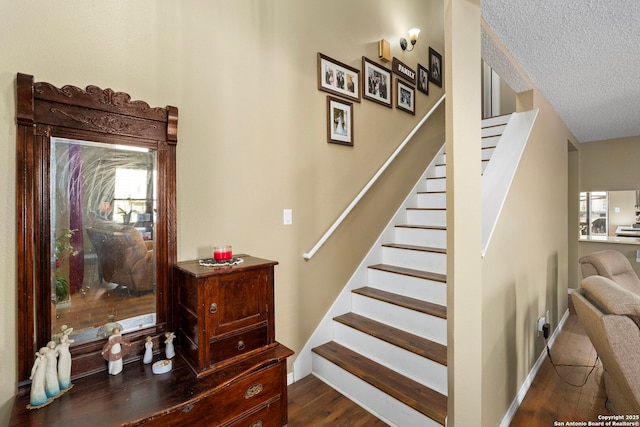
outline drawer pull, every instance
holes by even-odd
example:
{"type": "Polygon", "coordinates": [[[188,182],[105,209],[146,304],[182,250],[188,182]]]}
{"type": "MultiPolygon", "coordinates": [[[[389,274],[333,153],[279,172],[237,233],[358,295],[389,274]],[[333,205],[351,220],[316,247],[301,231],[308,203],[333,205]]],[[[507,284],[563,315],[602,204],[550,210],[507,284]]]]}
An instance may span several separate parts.
{"type": "Polygon", "coordinates": [[[212,303],[209,308],[209,313],[212,314],[216,313],[218,309],[218,307],[216,303],[212,303]]]}
{"type": "Polygon", "coordinates": [[[250,427],[261,427],[263,426],[263,422],[261,420],[257,420],[259,421],[256,421],[249,426],[250,427]]]}
{"type": "Polygon", "coordinates": [[[188,405],[184,408],[182,412],[185,413],[189,413],[194,407],[194,405],[192,404],[190,404],[188,405]]]}
{"type": "Polygon", "coordinates": [[[243,340],[240,340],[237,344],[237,350],[240,351],[244,350],[245,348],[245,344],[243,340]]]}
{"type": "Polygon", "coordinates": [[[249,399],[257,395],[263,391],[263,386],[261,383],[258,383],[251,385],[246,391],[244,395],[244,399],[249,399]]]}

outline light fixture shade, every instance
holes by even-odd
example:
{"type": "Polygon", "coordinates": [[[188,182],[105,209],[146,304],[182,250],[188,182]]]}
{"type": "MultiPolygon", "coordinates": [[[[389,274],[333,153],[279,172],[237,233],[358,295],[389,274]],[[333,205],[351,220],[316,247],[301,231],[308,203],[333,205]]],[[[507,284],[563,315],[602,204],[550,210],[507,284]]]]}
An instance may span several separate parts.
{"type": "Polygon", "coordinates": [[[416,40],[417,41],[420,31],[421,30],[417,28],[413,28],[408,31],[409,35],[409,38],[412,44],[415,44],[416,40]]]}

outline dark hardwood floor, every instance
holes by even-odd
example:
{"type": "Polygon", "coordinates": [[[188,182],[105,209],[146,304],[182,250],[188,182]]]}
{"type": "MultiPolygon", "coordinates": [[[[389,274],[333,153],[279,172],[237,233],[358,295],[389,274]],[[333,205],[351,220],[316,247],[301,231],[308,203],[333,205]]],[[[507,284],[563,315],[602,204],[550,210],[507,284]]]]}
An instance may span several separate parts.
{"type": "Polygon", "coordinates": [[[604,387],[602,363],[598,360],[595,370],[588,375],[596,360],[596,353],[576,314],[571,313],[557,337],[551,350],[551,356],[557,367],[557,373],[550,361],[546,358],[511,423],[512,427],[544,427],[553,426],[555,421],[563,422],[574,421],[598,421],[598,415],[611,415],[605,406],[606,396],[604,387]],[[579,367],[574,365],[587,365],[579,367]]]}
{"type": "Polygon", "coordinates": [[[306,427],[325,426],[348,427],[382,427],[388,425],[371,414],[335,390],[313,375],[308,376],[296,382],[288,387],[289,410],[287,427],[306,427]]]}
{"type": "MultiPolygon", "coordinates": [[[[595,421],[599,415],[609,415],[605,405],[606,398],[602,376],[602,365],[600,361],[588,377],[589,367],[569,366],[557,366],[557,374],[548,358],[546,358],[511,423],[512,427],[549,427],[554,425],[554,421],[595,421]],[[584,382],[584,386],[576,386],[584,382]]],[[[383,426],[387,425],[312,375],[309,375],[288,387],[289,407],[289,427],[332,426],[348,427],[367,426],[383,426]]],[[[593,366],[596,359],[596,353],[575,314],[570,314],[562,329],[558,335],[551,350],[552,359],[556,365],[584,365],[593,366]]]]}

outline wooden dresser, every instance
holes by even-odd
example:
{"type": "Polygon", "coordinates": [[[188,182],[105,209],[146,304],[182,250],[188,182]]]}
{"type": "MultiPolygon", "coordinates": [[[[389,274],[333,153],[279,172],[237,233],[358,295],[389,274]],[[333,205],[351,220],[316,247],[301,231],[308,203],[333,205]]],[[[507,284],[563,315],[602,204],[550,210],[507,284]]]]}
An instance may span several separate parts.
{"type": "MultiPolygon", "coordinates": [[[[28,387],[25,394],[16,397],[9,426],[93,426],[169,426],[280,427],[287,424],[287,359],[294,352],[275,341],[274,318],[274,262],[245,255],[236,255],[244,260],[242,264],[225,268],[201,267],[197,260],[178,263],[174,270],[174,325],[179,356],[173,359],[174,369],[167,374],[153,375],[151,366],[138,361],[126,364],[123,373],[115,377],[103,372],[75,380],[73,388],[47,406],[36,410],[25,409],[29,401],[28,387]]],[[[161,353],[155,355],[154,362],[165,357],[163,348],[161,353]]]]}
{"type": "Polygon", "coordinates": [[[197,378],[180,357],[173,358],[174,368],[167,374],[153,375],[151,366],[138,362],[127,364],[121,374],[113,376],[103,372],[73,381],[74,387],[47,406],[36,410],[26,409],[30,394],[16,396],[9,426],[86,427],[141,426],[160,427],[175,426],[210,427],[214,426],[235,427],[279,427],[287,423],[286,359],[293,352],[280,344],[215,371],[203,378],[197,378]]]}

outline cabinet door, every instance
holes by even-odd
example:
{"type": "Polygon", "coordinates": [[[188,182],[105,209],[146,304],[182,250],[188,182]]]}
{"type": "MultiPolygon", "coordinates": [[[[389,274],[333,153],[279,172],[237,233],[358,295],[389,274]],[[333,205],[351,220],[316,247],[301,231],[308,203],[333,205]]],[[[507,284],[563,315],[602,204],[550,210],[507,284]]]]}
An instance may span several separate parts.
{"type": "Polygon", "coordinates": [[[223,334],[233,332],[239,329],[252,326],[267,320],[267,295],[266,291],[268,274],[266,269],[252,270],[224,275],[217,277],[215,286],[207,286],[209,306],[207,314],[207,328],[210,338],[223,334]]]}

